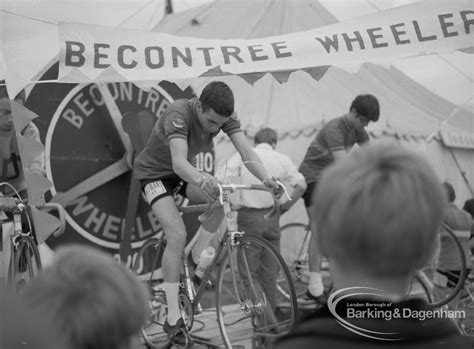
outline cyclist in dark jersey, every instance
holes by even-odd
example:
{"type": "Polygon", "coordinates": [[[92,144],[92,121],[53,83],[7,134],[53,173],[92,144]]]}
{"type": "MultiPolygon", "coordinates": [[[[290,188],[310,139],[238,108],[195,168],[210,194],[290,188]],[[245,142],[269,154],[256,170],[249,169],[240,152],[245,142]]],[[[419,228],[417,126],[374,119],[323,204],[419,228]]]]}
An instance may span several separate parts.
{"type": "MultiPolygon", "coordinates": [[[[303,175],[307,183],[307,188],[303,196],[308,215],[311,221],[310,210],[319,180],[323,171],[334,162],[343,158],[348,154],[355,144],[363,145],[369,141],[369,137],[365,129],[369,122],[376,122],[379,118],[380,109],[378,100],[373,95],[358,95],[353,101],[347,114],[329,121],[318,133],[314,141],[310,144],[299,170],[303,175]]],[[[317,240],[317,233],[313,228],[308,251],[309,257],[309,283],[306,298],[312,299],[319,303],[324,303],[325,299],[323,292],[324,291],[321,273],[321,263],[322,259],[317,240]]]]}
{"type": "MultiPolygon", "coordinates": [[[[176,101],[170,105],[154,127],[144,149],[137,157],[134,164],[135,176],[142,181],[143,192],[162,226],[167,240],[167,245],[163,256],[162,265],[168,309],[168,314],[164,329],[176,344],[189,344],[189,340],[178,305],[178,286],[181,264],[181,258],[186,242],[186,229],[173,197],[174,193],[179,193],[194,201],[213,202],[218,198],[218,181],[212,175],[198,171],[192,163],[196,155],[210,145],[216,135],[222,130],[227,134],[244,161],[248,161],[248,169],[268,187],[278,191],[278,185],[262,166],[259,158],[253,150],[241,129],[239,121],[234,111],[234,98],[230,87],[222,82],[211,82],[204,89],[198,99],[176,101]]],[[[200,228],[199,234],[209,239],[223,221],[223,207],[216,207],[200,228]]]]}

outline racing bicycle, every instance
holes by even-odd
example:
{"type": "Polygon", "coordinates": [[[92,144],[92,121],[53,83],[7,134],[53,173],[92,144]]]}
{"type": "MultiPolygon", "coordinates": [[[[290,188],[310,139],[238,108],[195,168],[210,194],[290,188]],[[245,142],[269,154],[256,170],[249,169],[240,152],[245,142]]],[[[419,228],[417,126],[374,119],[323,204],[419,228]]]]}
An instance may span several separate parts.
{"type": "MultiPolygon", "coordinates": [[[[205,272],[197,289],[193,285],[190,268],[186,256],[187,247],[183,253],[179,297],[181,312],[186,325],[194,340],[212,347],[224,346],[230,349],[233,344],[251,339],[255,346],[264,347],[268,345],[277,337],[287,333],[296,320],[297,305],[295,291],[289,270],[284,260],[271,244],[261,237],[251,236],[237,230],[235,219],[233,218],[229,195],[237,190],[257,190],[270,191],[267,187],[260,185],[232,184],[220,184],[219,200],[224,210],[227,229],[220,240],[213,260],[205,272]],[[279,271],[278,281],[287,291],[287,298],[279,297],[275,308],[271,305],[265,292],[260,285],[258,276],[252,273],[246,254],[252,249],[264,250],[271,255],[279,271]],[[215,288],[215,308],[219,330],[222,338],[222,343],[214,343],[193,333],[194,317],[202,311],[200,302],[209,284],[215,288]]],[[[150,295],[150,317],[142,329],[143,339],[149,348],[164,347],[164,335],[160,327],[163,325],[166,301],[164,292],[160,287],[160,263],[166,242],[163,236],[159,238],[152,238],[146,241],[138,252],[133,268],[137,269],[143,263],[142,259],[151,252],[154,257],[152,270],[145,279],[150,295]]],[[[206,204],[184,207],[180,209],[183,213],[206,209],[210,210],[211,206],[206,204]]],[[[278,201],[274,197],[275,205],[267,218],[279,213],[278,201]]]]}

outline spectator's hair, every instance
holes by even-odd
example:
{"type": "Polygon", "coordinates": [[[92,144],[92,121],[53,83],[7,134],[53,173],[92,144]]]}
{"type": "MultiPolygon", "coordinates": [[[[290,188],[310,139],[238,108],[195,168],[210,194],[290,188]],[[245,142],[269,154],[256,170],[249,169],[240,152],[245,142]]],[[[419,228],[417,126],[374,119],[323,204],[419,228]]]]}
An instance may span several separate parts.
{"type": "MultiPolygon", "coordinates": [[[[6,87],[5,80],[0,80],[0,98],[9,98],[6,87]]],[[[18,101],[22,103],[23,105],[26,101],[26,95],[25,90],[21,90],[17,95],[15,98],[15,101],[18,101]]]]}
{"type": "Polygon", "coordinates": [[[272,144],[276,144],[278,139],[277,132],[274,130],[270,128],[262,128],[255,134],[254,139],[254,143],[256,144],[265,143],[272,144]]]}
{"type": "Polygon", "coordinates": [[[444,189],[447,196],[448,202],[454,202],[454,201],[456,198],[456,194],[454,188],[449,182],[446,181],[442,183],[444,189]]]}
{"type": "Polygon", "coordinates": [[[365,271],[373,277],[406,276],[414,270],[421,267],[429,260],[438,244],[437,233],[446,205],[446,198],[432,168],[424,158],[399,147],[372,145],[332,165],[323,174],[313,199],[315,203],[311,212],[323,253],[331,260],[337,261],[342,268],[354,268],[365,271]]]}
{"type": "Polygon", "coordinates": [[[379,103],[376,97],[372,95],[368,94],[358,95],[353,101],[350,107],[350,111],[353,109],[359,114],[365,117],[374,122],[378,121],[380,112],[380,108],[379,103]]]}
{"type": "Polygon", "coordinates": [[[148,313],[148,298],[146,289],[137,277],[123,265],[119,264],[112,256],[90,247],[71,245],[58,250],[55,259],[50,267],[46,268],[31,282],[25,288],[24,297],[32,309],[39,311],[53,319],[55,324],[69,344],[68,349],[116,349],[129,348],[134,337],[138,335],[148,313]]]}
{"type": "Polygon", "coordinates": [[[210,109],[212,109],[219,115],[227,117],[231,116],[234,112],[234,96],[232,91],[228,85],[223,82],[218,81],[214,81],[205,86],[199,98],[202,105],[202,109],[204,112],[210,109]]]}

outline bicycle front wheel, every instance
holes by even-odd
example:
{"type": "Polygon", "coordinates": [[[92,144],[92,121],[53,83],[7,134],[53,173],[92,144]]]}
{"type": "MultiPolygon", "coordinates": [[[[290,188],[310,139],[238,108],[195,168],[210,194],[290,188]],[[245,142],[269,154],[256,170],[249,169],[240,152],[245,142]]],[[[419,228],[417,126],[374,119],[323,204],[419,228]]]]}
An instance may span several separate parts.
{"type": "Polygon", "coordinates": [[[26,284],[37,276],[42,267],[39,251],[37,246],[33,239],[29,236],[24,235],[17,238],[16,243],[12,250],[12,254],[10,260],[11,265],[10,266],[9,280],[10,284],[14,290],[21,292],[23,288],[26,284]]]}
{"type": "Polygon", "coordinates": [[[228,254],[224,257],[217,275],[216,306],[219,327],[224,343],[228,347],[239,343],[246,347],[252,342],[253,346],[269,345],[276,337],[286,334],[295,321],[297,309],[296,296],[290,273],[282,257],[270,243],[262,238],[244,235],[237,238],[233,247],[228,247],[228,254]],[[281,285],[286,280],[285,288],[289,291],[289,298],[281,302],[276,289],[277,278],[281,285]],[[254,262],[265,260],[265,265],[254,262]],[[273,266],[271,272],[264,266],[273,266]]]}

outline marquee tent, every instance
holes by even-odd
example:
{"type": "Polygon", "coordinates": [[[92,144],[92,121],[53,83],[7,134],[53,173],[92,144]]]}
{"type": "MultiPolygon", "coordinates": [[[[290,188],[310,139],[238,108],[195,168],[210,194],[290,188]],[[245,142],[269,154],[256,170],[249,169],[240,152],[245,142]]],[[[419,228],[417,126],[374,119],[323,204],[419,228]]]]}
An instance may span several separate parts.
{"type": "MultiPolygon", "coordinates": [[[[229,82],[235,92],[237,100],[237,110],[245,130],[250,136],[261,126],[271,126],[281,133],[280,149],[290,155],[296,163],[300,162],[307,146],[323,123],[346,112],[353,98],[360,93],[374,93],[379,99],[382,106],[381,121],[368,127],[373,138],[390,138],[417,148],[423,147],[432,161],[441,180],[450,179],[458,190],[459,203],[470,196],[468,186],[462,176],[465,172],[467,182],[474,183],[473,149],[451,148],[445,147],[436,131],[449,116],[455,114],[443,128],[455,133],[473,135],[473,112],[469,108],[457,111],[456,106],[413,81],[388,62],[382,65],[370,63],[331,68],[318,82],[301,70],[290,75],[287,82],[281,84],[271,75],[266,75],[251,85],[237,76],[218,77],[229,82]],[[437,135],[432,142],[425,142],[432,135],[437,135]]],[[[175,34],[184,37],[227,39],[249,39],[307,30],[338,22],[337,18],[328,10],[329,6],[314,0],[260,0],[256,1],[219,1],[167,17],[153,29],[158,32],[175,34]]],[[[2,12],[2,50],[10,53],[4,57],[8,66],[16,69],[9,69],[6,74],[9,81],[21,82],[17,86],[23,86],[31,80],[35,81],[51,67],[51,62],[57,59],[58,47],[58,17],[54,20],[35,20],[9,12],[2,12]],[[41,52],[32,59],[32,52],[41,52]],[[22,77],[16,75],[21,67],[22,77]]],[[[218,160],[226,158],[231,152],[231,148],[224,138],[220,138],[216,148],[218,160]]],[[[54,91],[63,97],[72,90],[79,93],[80,89],[64,84],[64,94],[59,86],[54,87],[54,91]]],[[[209,78],[200,78],[193,81],[192,85],[197,95],[209,78]]],[[[112,26],[127,22],[127,16],[116,22],[112,26]]],[[[74,100],[79,107],[83,103],[78,96],[74,100]]],[[[69,14],[65,21],[73,21],[74,14],[69,14]]],[[[67,112],[66,102],[61,102],[60,106],[67,112]]],[[[430,57],[418,57],[421,61],[430,57]]],[[[89,111],[83,106],[84,113],[89,111]]],[[[91,23],[84,19],[82,23],[91,23]]]]}
{"type": "MultiPolygon", "coordinates": [[[[274,128],[281,134],[278,149],[290,155],[297,165],[302,160],[305,150],[323,123],[346,112],[353,98],[360,93],[371,93],[377,96],[381,104],[381,117],[379,122],[369,125],[370,134],[374,138],[391,138],[415,148],[423,148],[431,160],[441,180],[449,179],[458,191],[458,204],[470,197],[474,178],[474,149],[453,149],[445,147],[436,131],[451,114],[459,110],[442,129],[467,132],[472,136],[474,132],[474,110],[468,107],[458,110],[455,104],[444,99],[413,80],[401,71],[407,64],[407,60],[400,60],[384,66],[369,63],[344,69],[331,67],[319,82],[302,72],[293,73],[286,83],[280,84],[270,76],[266,76],[251,86],[236,76],[225,78],[235,91],[238,114],[246,130],[250,136],[263,125],[274,128]],[[437,135],[429,144],[425,141],[433,133],[437,135]],[[471,188],[467,184],[460,172],[464,172],[471,188]]],[[[258,1],[218,1],[166,17],[152,30],[182,36],[223,39],[244,38],[249,39],[302,31],[335,23],[339,20],[327,9],[338,7],[333,2],[323,1],[281,1],[262,0],[258,1]]],[[[224,141],[217,146],[218,160],[223,159],[232,153],[231,145],[224,141]]],[[[377,11],[370,1],[358,1],[366,7],[356,7],[360,15],[377,11]]],[[[416,59],[429,65],[451,55],[423,56],[416,59]]],[[[198,79],[191,84],[198,93],[208,80],[198,79]]],[[[463,60],[472,61],[472,55],[461,53],[452,54],[463,60]]],[[[462,91],[473,97],[472,79],[467,81],[468,91],[462,91]]],[[[340,2],[339,7],[350,9],[351,1],[340,2]]],[[[437,65],[433,64],[432,75],[434,81],[438,73],[437,65]]],[[[463,73],[473,76],[473,64],[463,73]]],[[[441,85],[445,83],[440,74],[437,83],[441,85]]],[[[338,11],[348,17],[351,11],[338,11]]]]}

